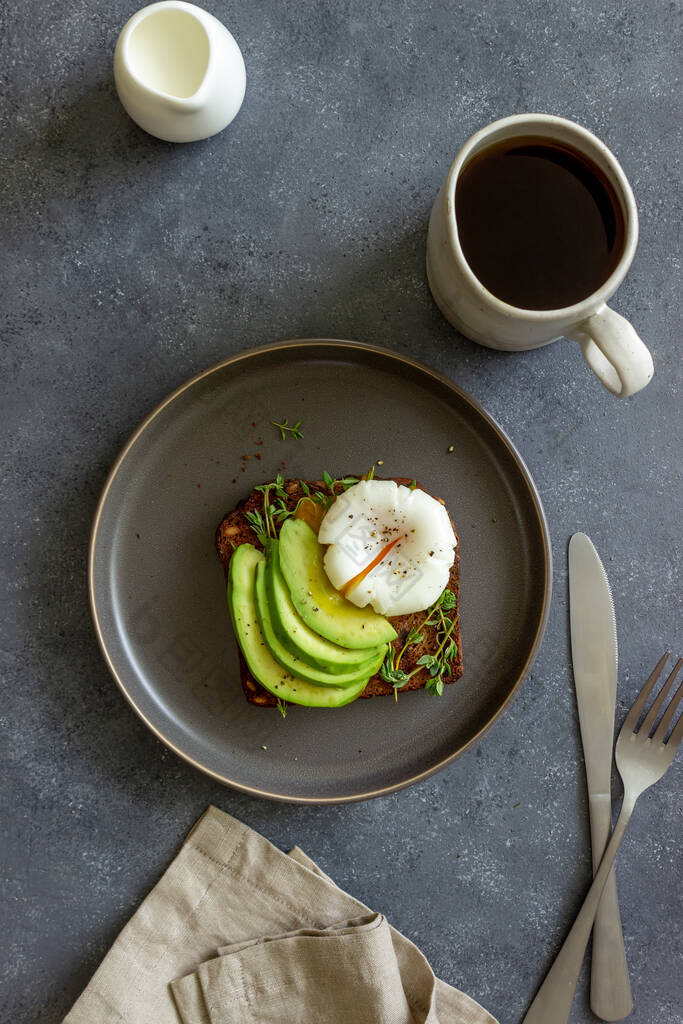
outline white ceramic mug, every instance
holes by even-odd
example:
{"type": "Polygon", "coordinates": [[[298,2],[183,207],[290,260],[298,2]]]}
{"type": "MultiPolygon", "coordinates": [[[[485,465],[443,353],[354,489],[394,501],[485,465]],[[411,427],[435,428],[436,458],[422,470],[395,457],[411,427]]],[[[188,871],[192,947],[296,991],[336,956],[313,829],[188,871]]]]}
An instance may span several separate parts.
{"type": "Polygon", "coordinates": [[[510,116],[494,122],[471,137],[457,155],[432,208],[427,245],[427,275],[433,296],[442,313],[459,331],[478,343],[501,350],[518,351],[540,347],[565,336],[580,343],[586,362],[607,389],[617,396],[624,397],[643,389],[654,373],[651,354],[630,323],[606,305],[624,278],[633,260],[638,237],[638,216],[634,197],[626,176],[615,157],[597,137],[574,122],[550,115],[528,114],[510,116]],[[492,144],[519,136],[541,137],[567,144],[590,158],[611,182],[622,208],[625,227],[623,251],[615,270],[600,288],[580,302],[565,308],[549,310],[528,310],[515,307],[499,299],[486,289],[469,267],[460,245],[455,209],[455,190],[460,172],[473,155],[492,144]]]}

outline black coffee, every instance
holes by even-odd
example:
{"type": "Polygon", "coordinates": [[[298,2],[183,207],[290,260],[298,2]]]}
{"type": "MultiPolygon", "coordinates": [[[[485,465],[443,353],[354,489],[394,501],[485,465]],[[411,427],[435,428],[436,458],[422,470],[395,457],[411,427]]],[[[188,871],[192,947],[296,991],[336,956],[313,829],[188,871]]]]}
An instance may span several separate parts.
{"type": "Polygon", "coordinates": [[[598,289],[613,272],[622,254],[625,228],[622,210],[612,184],[592,161],[574,149],[544,138],[528,137],[497,143],[475,155],[462,170],[455,191],[456,222],[463,253],[474,274],[491,293],[515,307],[537,310],[562,308],[581,301],[598,289]]]}

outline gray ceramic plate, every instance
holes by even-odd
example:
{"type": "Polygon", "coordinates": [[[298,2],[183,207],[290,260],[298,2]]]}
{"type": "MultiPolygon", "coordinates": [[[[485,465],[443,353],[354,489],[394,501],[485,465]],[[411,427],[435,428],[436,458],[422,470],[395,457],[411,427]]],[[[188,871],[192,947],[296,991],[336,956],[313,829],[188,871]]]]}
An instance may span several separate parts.
{"type": "Polygon", "coordinates": [[[195,766],[235,788],[264,797],[301,802],[343,802],[385,794],[429,776],[473,746],[510,701],[538,652],[550,604],[551,549],[541,502],[526,467],[505,434],[468,394],[436,372],[396,353],[351,343],[316,339],[278,344],[233,356],[182,385],[152,412],[129,439],[110,473],[95,516],[90,546],[89,589],[96,631],[104,656],[121,690],[143,720],[164,743],[195,766]],[[292,708],[284,721],[276,710],[247,705],[239,683],[237,660],[226,604],[224,578],[213,545],[217,522],[254,486],[278,474],[315,479],[325,468],[335,476],[366,471],[379,458],[382,476],[415,477],[446,502],[461,539],[461,611],[465,673],[439,700],[421,692],[357,702],[335,711],[292,708]],[[303,420],[303,441],[282,440],[270,419],[303,420]]]}

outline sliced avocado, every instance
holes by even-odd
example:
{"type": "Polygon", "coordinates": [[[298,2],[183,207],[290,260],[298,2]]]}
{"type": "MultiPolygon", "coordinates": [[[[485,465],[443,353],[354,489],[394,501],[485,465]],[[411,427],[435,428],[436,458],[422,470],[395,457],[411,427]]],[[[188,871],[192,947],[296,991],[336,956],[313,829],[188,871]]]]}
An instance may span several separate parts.
{"type": "Polygon", "coordinates": [[[266,554],[265,583],[273,630],[281,644],[294,656],[309,665],[335,675],[358,671],[360,664],[386,651],[384,646],[353,650],[341,647],[323,638],[306,624],[296,610],[280,568],[278,541],[270,541],[266,554]]]}
{"type": "Polygon", "coordinates": [[[389,621],[369,608],[358,608],[331,585],[323,566],[323,549],[312,529],[301,519],[287,519],[283,524],[280,534],[279,553],[281,570],[297,612],[311,629],[323,637],[343,647],[358,649],[390,642],[398,636],[389,621]]]}
{"type": "Polygon", "coordinates": [[[324,670],[313,667],[291,654],[279,640],[273,628],[265,581],[266,564],[262,561],[257,564],[255,587],[255,598],[258,623],[267,647],[277,662],[290,672],[305,681],[321,686],[336,686],[345,688],[353,685],[361,679],[367,680],[380,668],[387,648],[380,648],[379,653],[352,669],[334,676],[324,670]]]}
{"type": "Polygon", "coordinates": [[[334,708],[350,703],[361,693],[368,680],[363,678],[353,686],[343,687],[322,687],[303,681],[285,670],[271,655],[264,641],[257,619],[255,599],[255,581],[257,564],[265,557],[251,545],[243,544],[236,549],[231,558],[227,591],[228,603],[235,633],[242,652],[253,677],[268,691],[286,701],[304,706],[334,708]]]}

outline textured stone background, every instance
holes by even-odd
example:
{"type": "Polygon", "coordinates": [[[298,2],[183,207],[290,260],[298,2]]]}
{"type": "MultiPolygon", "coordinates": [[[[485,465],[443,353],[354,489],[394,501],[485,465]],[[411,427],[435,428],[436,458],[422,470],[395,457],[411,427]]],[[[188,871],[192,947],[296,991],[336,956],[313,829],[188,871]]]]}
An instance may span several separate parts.
{"type": "MultiPolygon", "coordinates": [[[[56,1023],[76,997],[118,931],[172,857],[182,835],[210,801],[236,815],[285,849],[297,842],[343,886],[388,917],[423,948],[438,974],[474,995],[504,1022],[518,1021],[574,916],[590,878],[585,787],[568,652],[565,543],[576,529],[588,531],[602,554],[613,586],[620,637],[619,718],[665,646],[681,651],[678,539],[680,472],[677,150],[676,52],[681,29],[678,4],[544,0],[337,2],[207,0],[207,6],[232,29],[245,53],[249,82],[243,111],[225,134],[184,148],[157,142],[131,124],[113,92],[111,60],[117,33],[134,8],[120,0],[6,0],[0,9],[2,105],[2,544],[0,555],[3,612],[1,729],[3,927],[0,936],[0,1018],[18,1024],[56,1023]],[[536,477],[551,526],[556,564],[554,605],[543,651],[519,699],[474,753],[423,785],[368,804],[326,809],[273,805],[227,791],[176,759],[147,732],[117,692],[99,656],[88,616],[84,572],[89,520],[108,468],[123,440],[152,404],[186,377],[230,352],[276,339],[318,334],[386,344],[431,363],[471,390],[511,434],[536,477]],[[641,211],[641,241],[634,267],[614,302],[652,347],[658,372],[646,392],[621,403],[599,388],[570,341],[518,357],[489,352],[460,338],[441,318],[426,288],[423,266],[428,210],[455,151],[473,131],[498,116],[532,109],[570,116],[599,134],[615,150],[632,182],[641,211]]],[[[634,1024],[681,1023],[680,940],[680,768],[642,800],[618,862],[625,934],[635,997],[634,1024]]],[[[592,1021],[584,974],[572,1016],[573,1023],[592,1021]]]]}

